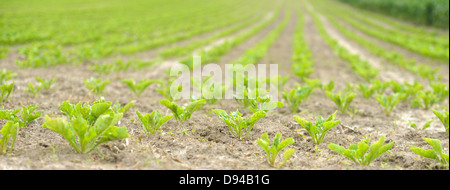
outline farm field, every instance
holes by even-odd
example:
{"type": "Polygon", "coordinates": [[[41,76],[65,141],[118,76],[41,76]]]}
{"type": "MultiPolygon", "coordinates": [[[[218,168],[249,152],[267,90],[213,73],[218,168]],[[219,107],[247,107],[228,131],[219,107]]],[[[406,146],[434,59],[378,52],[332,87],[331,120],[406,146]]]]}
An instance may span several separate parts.
{"type": "MultiPolygon", "coordinates": [[[[0,170],[118,169],[123,170],[273,170],[448,170],[449,139],[448,122],[449,88],[449,28],[420,25],[368,10],[337,0],[136,0],[123,1],[117,0],[45,0],[41,1],[21,0],[0,1],[0,170]],[[193,55],[201,56],[201,67],[214,64],[224,69],[227,64],[258,65],[278,64],[278,103],[262,98],[209,99],[200,97],[177,100],[170,96],[170,86],[176,79],[168,75],[168,70],[179,63],[188,66],[194,73],[198,69],[193,60],[193,55]],[[275,163],[271,163],[263,146],[265,132],[271,141],[280,133],[287,146],[280,151],[275,163]],[[232,130],[230,117],[237,118],[236,109],[246,118],[254,118],[240,123],[244,131],[232,130]],[[366,158],[351,159],[349,154],[356,155],[368,151],[366,158]],[[187,112],[175,107],[172,102],[192,109],[187,112]],[[274,110],[265,109],[267,105],[276,105],[274,110]],[[419,152],[432,158],[424,157],[415,152],[419,152]],[[143,83],[133,85],[134,81],[143,83]]],[[[246,92],[254,90],[247,86],[246,92]]]]}

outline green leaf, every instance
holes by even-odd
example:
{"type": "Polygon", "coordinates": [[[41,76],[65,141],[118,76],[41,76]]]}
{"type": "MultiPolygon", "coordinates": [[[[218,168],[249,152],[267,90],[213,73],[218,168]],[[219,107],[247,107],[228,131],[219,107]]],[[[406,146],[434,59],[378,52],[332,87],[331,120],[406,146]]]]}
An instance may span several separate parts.
{"type": "Polygon", "coordinates": [[[410,146],[409,149],[421,156],[428,158],[429,158],[440,161],[440,160],[435,151],[433,150],[426,150],[418,147],[412,146],[410,146]]]}
{"type": "Polygon", "coordinates": [[[105,113],[106,111],[110,109],[111,105],[110,101],[105,103],[98,103],[93,105],[92,108],[92,114],[97,118],[101,115],[105,113]]]}
{"type": "Polygon", "coordinates": [[[330,143],[328,146],[329,149],[334,151],[341,155],[342,155],[350,159],[356,163],[357,165],[358,163],[349,151],[343,147],[336,144],[330,143]]]}
{"type": "Polygon", "coordinates": [[[74,132],[71,127],[70,125],[65,119],[61,118],[52,119],[47,116],[45,117],[45,121],[42,127],[45,128],[49,129],[61,135],[71,144],[73,148],[75,148],[77,152],[80,152],[80,150],[76,142],[74,132]]]}
{"type": "Polygon", "coordinates": [[[14,149],[14,147],[18,131],[19,125],[19,124],[12,121],[8,121],[2,128],[0,131],[1,135],[2,133],[2,137],[0,140],[0,155],[10,152],[14,149]],[[11,144],[9,148],[8,150],[8,146],[9,142],[11,144]]]}
{"type": "Polygon", "coordinates": [[[119,140],[124,139],[129,137],[129,135],[126,127],[121,127],[111,126],[103,132],[103,134],[101,138],[97,144],[97,146],[100,144],[111,141],[119,140]]]}

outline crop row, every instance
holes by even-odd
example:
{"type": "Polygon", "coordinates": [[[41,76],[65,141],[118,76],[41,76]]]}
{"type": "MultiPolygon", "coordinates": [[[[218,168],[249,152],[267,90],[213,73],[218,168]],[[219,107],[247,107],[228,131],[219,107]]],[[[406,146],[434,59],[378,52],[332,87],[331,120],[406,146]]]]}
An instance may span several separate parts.
{"type": "Polygon", "coordinates": [[[442,76],[441,77],[439,73],[440,69],[438,68],[434,68],[425,64],[421,64],[417,63],[414,59],[408,59],[399,53],[393,51],[389,51],[383,48],[350,30],[341,24],[332,16],[328,14],[324,14],[327,18],[342,34],[358,43],[367,49],[374,54],[382,57],[392,63],[402,67],[414,74],[418,75],[430,81],[436,81],[441,80],[442,76]]]}
{"type": "Polygon", "coordinates": [[[361,0],[339,0],[341,1],[367,10],[379,12],[405,20],[417,23],[422,24],[444,28],[449,28],[449,20],[448,16],[449,12],[449,2],[445,0],[398,0],[394,1],[388,0],[375,0],[371,1],[361,0]]]}
{"type": "MultiPolygon", "coordinates": [[[[118,59],[111,63],[98,63],[90,66],[92,70],[100,74],[107,74],[114,72],[126,71],[131,68],[135,70],[152,66],[159,62],[163,59],[169,57],[185,57],[179,62],[192,68],[192,58],[190,55],[195,48],[211,43],[219,38],[224,37],[236,32],[237,30],[241,30],[245,25],[251,23],[249,22],[245,22],[229,29],[220,32],[215,35],[209,37],[202,40],[196,41],[185,46],[178,46],[163,50],[159,53],[160,57],[149,61],[135,60],[131,60],[125,61],[121,59],[118,59]]],[[[218,45],[215,45],[209,49],[200,51],[198,54],[202,57],[202,63],[205,64],[220,60],[220,57],[224,55],[234,47],[240,44],[266,27],[276,19],[280,11],[279,10],[273,14],[267,19],[262,20],[262,22],[253,27],[218,45]]],[[[252,18],[251,22],[253,22],[252,18]]]]}
{"type": "MultiPolygon", "coordinates": [[[[267,10],[267,4],[262,4],[258,7],[250,9],[245,9],[250,5],[246,3],[244,6],[237,6],[235,1],[232,7],[228,6],[217,11],[212,11],[218,8],[219,4],[214,5],[214,8],[208,8],[208,13],[201,12],[179,18],[178,15],[169,16],[166,22],[161,23],[144,20],[140,23],[131,25],[138,28],[128,28],[127,33],[118,33],[118,35],[109,36],[110,31],[115,31],[115,27],[103,26],[109,30],[103,32],[101,38],[90,42],[86,41],[82,43],[72,45],[69,49],[57,39],[53,39],[30,44],[26,45],[19,49],[19,53],[25,56],[24,60],[17,61],[17,64],[22,67],[37,67],[54,65],[64,63],[78,63],[81,61],[100,58],[118,54],[128,54],[146,50],[173,43],[183,40],[208,32],[213,31],[254,18],[254,15],[260,15],[267,10]],[[177,20],[176,24],[170,20],[177,20]],[[145,32],[150,30],[156,32],[145,32]]],[[[80,39],[86,36],[79,36],[80,39]]]]}
{"type": "Polygon", "coordinates": [[[359,16],[353,18],[358,20],[365,24],[372,29],[384,32],[390,34],[398,36],[402,38],[409,37],[417,41],[424,43],[428,43],[441,46],[445,48],[449,46],[449,40],[448,35],[439,36],[436,31],[429,31],[408,25],[393,21],[383,17],[383,15],[376,14],[364,11],[364,10],[353,9],[349,7],[339,4],[341,3],[325,1],[328,3],[332,3],[334,8],[335,9],[331,11],[337,12],[344,13],[348,15],[352,12],[357,11],[359,16]],[[389,27],[384,26],[387,23],[389,27]],[[385,24],[380,23],[380,19],[383,23],[385,24]]]}
{"type": "Polygon", "coordinates": [[[437,40],[438,44],[432,43],[427,42],[426,40],[422,39],[415,38],[410,35],[404,35],[403,32],[385,29],[379,29],[383,27],[376,28],[374,27],[370,27],[367,25],[363,25],[362,22],[356,20],[356,19],[349,16],[344,12],[339,11],[332,9],[326,9],[327,11],[332,13],[347,22],[352,26],[365,33],[376,38],[389,42],[393,43],[410,50],[429,57],[439,59],[448,62],[449,58],[449,50],[448,41],[442,40],[437,40]]]}
{"type": "Polygon", "coordinates": [[[377,69],[372,67],[370,63],[365,60],[361,59],[359,55],[353,54],[345,48],[341,46],[337,40],[330,36],[322,21],[320,17],[311,10],[307,9],[309,13],[313,18],[317,26],[319,33],[326,42],[331,46],[337,55],[343,59],[348,61],[353,71],[359,75],[367,81],[371,81],[378,77],[380,71],[377,69]]]}
{"type": "MultiPolygon", "coordinates": [[[[62,135],[75,150],[80,153],[89,153],[101,144],[130,137],[127,131],[127,127],[119,127],[115,126],[134,105],[133,101],[123,107],[117,103],[113,104],[102,98],[91,105],[87,103],[71,104],[68,100],[58,106],[60,110],[66,117],[53,118],[46,116],[42,127],[53,131],[62,135]]],[[[178,121],[180,128],[182,123],[191,118],[194,112],[201,110],[206,103],[206,99],[198,99],[185,106],[181,106],[168,100],[163,100],[159,102],[171,111],[172,115],[163,116],[157,109],[150,114],[143,114],[136,110],[136,112],[144,132],[149,135],[154,135],[163,130],[164,123],[173,118],[178,121]]],[[[0,132],[3,136],[0,142],[1,154],[13,151],[16,137],[20,131],[42,115],[42,111],[33,112],[38,108],[34,104],[17,110],[0,110],[0,119],[7,121],[0,132]]],[[[357,164],[366,166],[380,156],[388,151],[394,146],[394,141],[384,145],[385,139],[383,135],[378,141],[369,145],[371,139],[364,139],[357,145],[350,145],[348,149],[332,143],[328,145],[330,149],[350,159],[357,164]]],[[[225,110],[213,109],[217,116],[227,124],[232,135],[241,140],[245,140],[257,122],[271,112],[267,110],[254,110],[250,117],[246,118],[238,111],[228,114],[225,110]]],[[[257,142],[266,153],[267,160],[270,165],[277,168],[288,162],[291,156],[295,153],[294,149],[287,149],[283,154],[283,159],[281,163],[276,163],[277,155],[288,146],[295,143],[292,138],[282,139],[280,134],[276,135],[272,143],[265,132],[257,142]]],[[[341,121],[336,119],[336,112],[326,119],[319,116],[315,123],[295,115],[293,119],[309,133],[315,145],[321,144],[330,130],[339,125],[341,121]]],[[[439,140],[423,138],[434,148],[429,150],[411,146],[411,150],[422,156],[436,160],[445,167],[448,167],[448,155],[443,153],[439,140]]],[[[448,112],[441,112],[435,111],[436,116],[442,121],[448,132],[448,112]]]]}

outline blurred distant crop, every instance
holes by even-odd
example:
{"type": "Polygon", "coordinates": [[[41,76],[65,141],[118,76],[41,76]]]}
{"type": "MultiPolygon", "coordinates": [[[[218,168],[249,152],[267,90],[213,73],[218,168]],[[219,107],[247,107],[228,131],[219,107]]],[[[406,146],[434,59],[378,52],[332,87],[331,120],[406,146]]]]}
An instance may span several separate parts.
{"type": "Polygon", "coordinates": [[[449,0],[339,0],[349,4],[354,5],[367,10],[379,12],[405,20],[414,22],[416,23],[439,27],[442,28],[449,28],[449,0]]]}

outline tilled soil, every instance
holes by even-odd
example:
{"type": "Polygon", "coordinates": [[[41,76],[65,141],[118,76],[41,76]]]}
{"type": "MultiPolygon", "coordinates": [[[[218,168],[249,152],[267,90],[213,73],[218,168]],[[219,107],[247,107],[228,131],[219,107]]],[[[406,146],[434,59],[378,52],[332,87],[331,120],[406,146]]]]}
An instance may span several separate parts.
{"type": "MultiPolygon", "coordinates": [[[[163,97],[155,91],[156,84],[149,87],[140,97],[136,98],[124,83],[119,82],[121,78],[154,79],[165,77],[163,70],[167,65],[156,65],[151,68],[142,70],[116,73],[106,76],[112,81],[106,88],[105,98],[109,101],[118,101],[123,105],[134,99],[137,104],[121,120],[120,126],[126,126],[131,137],[125,140],[111,142],[100,146],[97,150],[87,154],[78,154],[59,134],[41,127],[43,120],[43,116],[20,131],[14,151],[0,157],[0,169],[245,169],[274,169],[267,164],[263,151],[255,142],[266,131],[272,139],[277,132],[294,139],[296,143],[290,146],[296,150],[290,162],[280,169],[438,169],[433,160],[422,158],[409,150],[407,146],[429,147],[422,137],[441,139],[444,149],[448,152],[449,141],[442,124],[436,121],[429,129],[422,131],[414,130],[408,126],[409,119],[420,126],[430,119],[436,119],[430,111],[414,109],[405,104],[400,104],[388,118],[376,100],[368,100],[359,95],[351,105],[358,110],[354,117],[344,114],[338,114],[337,119],[342,121],[340,125],[329,132],[326,137],[325,142],[315,147],[309,137],[293,119],[293,115],[298,115],[312,121],[318,116],[328,117],[337,110],[336,105],[319,89],[301,106],[301,114],[291,114],[287,107],[279,108],[271,112],[257,123],[246,140],[240,141],[232,136],[227,126],[210,109],[222,109],[230,112],[239,109],[247,118],[251,113],[243,109],[233,100],[222,100],[213,105],[206,105],[203,110],[196,112],[191,119],[179,126],[174,119],[165,124],[163,132],[153,135],[144,135],[135,111],[149,113],[155,110],[160,110],[165,114],[170,114],[169,110],[158,103],[163,97]],[[387,142],[395,142],[394,148],[367,167],[362,167],[352,164],[350,160],[328,149],[328,142],[347,147],[369,137],[374,141],[379,139],[382,135],[386,135],[387,142]]],[[[51,68],[17,69],[13,61],[19,57],[14,51],[8,57],[0,61],[1,67],[17,72],[16,89],[4,107],[8,109],[18,108],[24,105],[36,104],[47,116],[64,116],[57,108],[65,99],[74,102],[92,102],[99,98],[91,95],[85,88],[83,79],[98,75],[89,69],[89,64],[56,66],[51,68]],[[54,77],[59,78],[50,91],[44,92],[35,97],[25,91],[28,82],[35,82],[35,75],[46,79],[54,77]]],[[[353,72],[347,62],[339,58],[317,32],[315,24],[310,15],[302,11],[305,16],[305,37],[313,56],[315,64],[311,78],[319,79],[324,83],[334,80],[338,91],[344,89],[347,82],[357,84],[365,81],[353,72]]],[[[267,56],[258,64],[279,64],[279,74],[291,76],[285,90],[293,88],[300,81],[291,74],[292,55],[293,51],[292,42],[297,22],[295,10],[294,17],[283,31],[280,37],[269,50],[267,56]]],[[[256,35],[235,48],[221,59],[220,65],[232,62],[266,36],[282,20],[278,18],[275,22],[256,35]]],[[[341,38],[348,44],[369,58],[374,58],[368,52],[347,39],[341,38]]],[[[388,70],[389,65],[379,60],[380,70],[388,70]]],[[[404,77],[407,73],[398,67],[396,76],[404,77]]]]}

